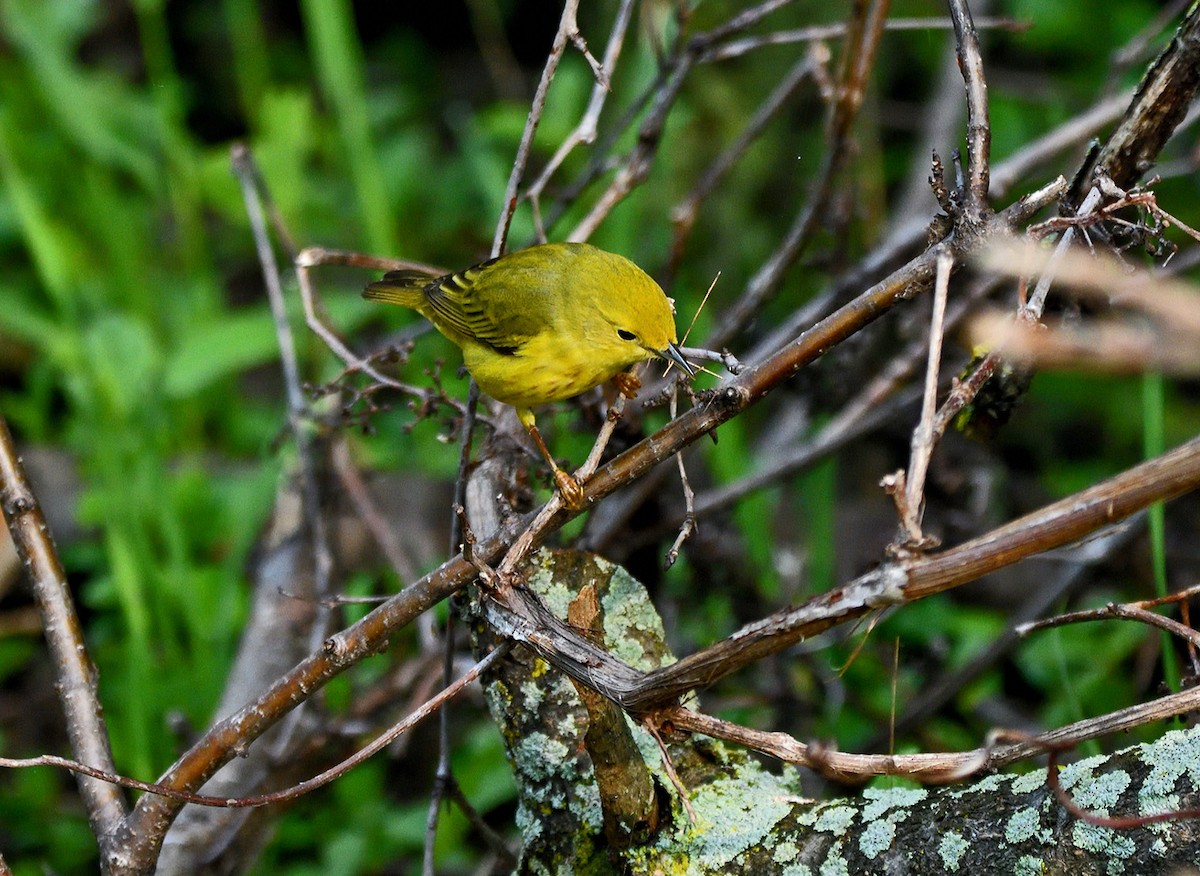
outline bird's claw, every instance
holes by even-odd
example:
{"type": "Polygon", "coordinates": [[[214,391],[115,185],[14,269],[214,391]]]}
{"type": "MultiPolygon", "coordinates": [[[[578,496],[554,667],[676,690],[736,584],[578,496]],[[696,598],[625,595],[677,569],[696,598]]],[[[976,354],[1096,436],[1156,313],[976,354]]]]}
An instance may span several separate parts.
{"type": "Polygon", "coordinates": [[[616,375],[612,378],[612,382],[623,396],[629,399],[636,398],[638,389],[642,386],[642,382],[638,376],[630,372],[623,372],[616,375]]]}
{"type": "Polygon", "coordinates": [[[554,474],[554,479],[559,493],[565,506],[572,511],[582,510],[585,506],[583,487],[573,476],[560,469],[555,469],[554,474]]]}

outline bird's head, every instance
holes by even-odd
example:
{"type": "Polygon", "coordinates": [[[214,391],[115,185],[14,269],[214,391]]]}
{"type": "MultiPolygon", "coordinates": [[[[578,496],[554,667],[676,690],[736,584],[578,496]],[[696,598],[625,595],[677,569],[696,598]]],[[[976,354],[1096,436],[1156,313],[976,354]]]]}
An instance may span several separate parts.
{"type": "Polygon", "coordinates": [[[607,274],[609,286],[593,298],[600,321],[599,331],[611,335],[603,342],[615,358],[623,359],[622,368],[640,361],[656,358],[673,362],[691,377],[694,372],[678,349],[673,303],[654,280],[634,264],[619,256],[613,256],[618,260],[607,274]]]}

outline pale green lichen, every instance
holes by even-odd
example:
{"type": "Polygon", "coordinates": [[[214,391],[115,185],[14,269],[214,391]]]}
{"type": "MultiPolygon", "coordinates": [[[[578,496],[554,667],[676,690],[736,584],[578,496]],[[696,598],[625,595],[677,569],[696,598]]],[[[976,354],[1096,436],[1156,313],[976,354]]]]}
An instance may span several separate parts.
{"type": "Polygon", "coordinates": [[[520,739],[513,748],[513,756],[519,772],[534,782],[544,781],[558,774],[564,762],[568,760],[571,753],[561,741],[552,738],[541,732],[535,731],[520,739]]]}
{"type": "Polygon", "coordinates": [[[501,716],[507,712],[511,702],[511,697],[507,685],[498,680],[484,686],[484,692],[489,708],[493,715],[501,716]]]}
{"type": "Polygon", "coordinates": [[[518,813],[519,818],[523,814],[520,810],[528,806],[528,825],[536,826],[538,808],[548,811],[568,808],[587,830],[598,830],[602,824],[602,810],[599,790],[590,776],[590,764],[584,764],[585,768],[581,773],[579,762],[573,757],[565,744],[540,732],[531,732],[513,745],[511,753],[515,770],[523,779],[521,783],[524,789],[518,813]]]}
{"type": "Polygon", "coordinates": [[[1130,775],[1122,769],[1095,776],[1093,780],[1075,789],[1074,802],[1082,808],[1105,814],[1118,803],[1120,796],[1133,783],[1130,775]]]}
{"type": "Polygon", "coordinates": [[[872,860],[890,848],[894,841],[896,832],[895,825],[890,819],[872,821],[862,832],[859,839],[859,848],[865,857],[872,860]]]}
{"type": "Polygon", "coordinates": [[[1022,794],[1031,793],[1040,789],[1044,786],[1046,778],[1045,770],[1035,770],[1030,772],[1020,775],[1014,777],[1011,784],[1011,790],[1013,794],[1022,794]]]}
{"type": "Polygon", "coordinates": [[[527,679],[521,686],[521,692],[524,699],[525,708],[531,711],[536,711],[542,702],[544,689],[542,685],[527,679]]]}
{"type": "Polygon", "coordinates": [[[603,815],[602,802],[599,790],[594,781],[590,781],[578,788],[570,804],[570,808],[585,827],[590,830],[599,830],[603,824],[603,815]]]}
{"type": "Polygon", "coordinates": [[[1005,827],[1005,840],[1014,845],[1024,843],[1038,836],[1040,824],[1040,820],[1037,810],[1031,807],[1022,807],[1011,815],[1005,827]]]}
{"type": "Polygon", "coordinates": [[[895,844],[896,825],[909,818],[910,809],[929,797],[926,789],[900,787],[896,788],[870,788],[865,790],[863,795],[867,803],[863,806],[861,817],[867,824],[859,839],[859,849],[871,861],[895,844]]]}
{"type": "Polygon", "coordinates": [[[1016,863],[1014,867],[1014,876],[1044,876],[1048,871],[1044,861],[1040,858],[1030,855],[1024,855],[1016,863]]]}
{"type": "MultiPolygon", "coordinates": [[[[1140,816],[1151,816],[1176,811],[1181,808],[1180,796],[1173,794],[1161,797],[1139,794],[1140,816]]],[[[1150,830],[1166,834],[1170,829],[1170,825],[1163,823],[1156,823],[1145,826],[1150,830]]]]}
{"type": "Polygon", "coordinates": [[[951,872],[957,872],[963,858],[971,846],[961,834],[955,831],[949,831],[943,835],[938,847],[938,851],[945,869],[951,872]]]}
{"type": "MultiPolygon", "coordinates": [[[[1139,791],[1139,802],[1145,812],[1151,805],[1160,806],[1163,801],[1174,798],[1177,782],[1184,776],[1188,777],[1190,786],[1194,788],[1200,785],[1200,734],[1195,731],[1175,730],[1168,732],[1155,743],[1141,747],[1141,758],[1150,768],[1139,791]]],[[[1167,811],[1165,807],[1154,811],[1167,811]]]]}
{"type": "Polygon", "coordinates": [[[544,604],[556,617],[563,618],[567,617],[567,608],[577,594],[563,584],[552,578],[550,585],[543,590],[538,591],[544,604]]]}
{"type": "Polygon", "coordinates": [[[1074,762],[1062,768],[1059,773],[1059,783],[1064,790],[1069,790],[1082,783],[1091,782],[1096,774],[1097,769],[1102,768],[1108,760],[1107,756],[1097,755],[1074,762]]]}
{"type": "Polygon", "coordinates": [[[1165,842],[1160,838],[1154,841],[1150,846],[1149,849],[1152,854],[1158,857],[1165,857],[1168,852],[1168,848],[1165,842]]]}
{"type": "Polygon", "coordinates": [[[785,864],[792,861],[799,855],[800,851],[798,847],[792,841],[781,841],[776,846],[772,857],[776,863],[785,864]]]}
{"type": "MultiPolygon", "coordinates": [[[[863,807],[862,816],[864,821],[870,821],[878,818],[892,809],[909,808],[920,803],[928,797],[928,790],[921,788],[869,788],[864,790],[863,797],[869,802],[863,807]]],[[[904,820],[907,816],[907,812],[893,813],[893,823],[904,820]]]]}
{"type": "Polygon", "coordinates": [[[833,833],[836,837],[845,833],[853,823],[857,814],[854,808],[842,805],[834,805],[822,809],[813,826],[815,830],[833,833]]]}
{"type": "Polygon", "coordinates": [[[842,840],[839,839],[832,844],[818,872],[819,876],[850,876],[849,866],[842,851],[843,845],[842,840]]]}
{"type": "Polygon", "coordinates": [[[1082,822],[1077,822],[1072,826],[1071,839],[1076,846],[1086,851],[1112,859],[1124,859],[1133,856],[1136,851],[1136,846],[1127,836],[1107,828],[1082,822]]]}
{"type": "Polygon", "coordinates": [[[1012,776],[997,774],[986,777],[974,784],[951,792],[950,797],[955,798],[960,798],[970,794],[999,792],[1002,787],[1012,781],[1012,776]]]}
{"type": "Polygon", "coordinates": [[[674,656],[665,652],[658,662],[649,664],[640,636],[631,635],[631,631],[642,633],[647,640],[660,642],[666,640],[661,618],[648,598],[643,585],[619,567],[615,568],[601,603],[605,615],[606,647],[614,656],[640,669],[647,670],[675,663],[674,656]]]}
{"type": "Polygon", "coordinates": [[[793,789],[781,784],[778,778],[756,767],[747,766],[737,781],[717,781],[703,787],[693,794],[691,801],[697,820],[690,837],[689,850],[692,860],[701,870],[718,868],[726,865],[748,850],[763,844],[773,828],[790,813],[789,796],[793,789]]]}
{"type": "Polygon", "coordinates": [[[573,714],[568,714],[561,717],[557,723],[556,727],[556,731],[560,739],[576,739],[581,737],[583,733],[583,728],[578,717],[573,714]]]}

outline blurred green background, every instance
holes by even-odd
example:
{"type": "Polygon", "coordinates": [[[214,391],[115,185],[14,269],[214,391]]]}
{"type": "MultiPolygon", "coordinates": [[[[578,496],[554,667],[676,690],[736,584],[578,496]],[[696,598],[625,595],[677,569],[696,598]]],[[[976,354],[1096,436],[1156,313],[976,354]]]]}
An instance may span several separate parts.
{"type": "MultiPolygon", "coordinates": [[[[246,566],[290,451],[279,445],[285,422],[276,344],[240,193],[228,167],[231,143],[249,143],[283,215],[301,245],[325,245],[460,267],[486,256],[511,163],[561,7],[547,0],[475,0],[469,4],[351,4],[343,2],[55,2],[0,0],[0,408],[24,449],[43,451],[68,483],[43,500],[69,505],[59,541],[92,646],[119,769],[144,780],[158,775],[210,718],[247,613],[246,566]]],[[[882,454],[826,463],[786,486],[747,498],[719,527],[749,558],[739,572],[683,561],[657,583],[678,647],[688,650],[853,571],[833,553],[844,515],[889,513],[872,480],[895,468],[908,424],[899,424],[882,454]],[[803,589],[790,588],[778,558],[783,538],[806,563],[803,589]]],[[[1045,375],[993,448],[1019,498],[998,499],[1002,515],[1084,486],[1196,431],[1195,383],[1045,375]],[[1146,418],[1138,413],[1162,394],[1164,413],[1146,418]]],[[[1012,2],[993,10],[1034,23],[1026,33],[987,33],[995,154],[1000,159],[1140,71],[1113,73],[1109,56],[1155,17],[1156,2],[1012,2]]],[[[835,204],[845,217],[821,235],[762,321],[766,329],[880,237],[894,195],[928,159],[915,153],[913,129],[947,56],[945,31],[887,34],[857,134],[858,151],[835,204]]],[[[802,200],[822,152],[821,102],[809,87],[766,131],[706,205],[670,289],[688,318],[718,270],[723,277],[695,335],[698,339],[773,248],[802,200]]],[[[920,689],[928,668],[966,660],[1004,627],[1003,605],[959,605],[949,597],[915,606],[888,621],[845,674],[834,674],[855,643],[763,669],[821,705],[790,729],[836,738],[847,751],[878,734],[892,706],[892,644],[901,649],[898,696],[920,689]]],[[[1021,718],[1047,726],[1127,704],[1155,687],[1155,639],[1136,628],[1093,625],[1035,638],[1012,665],[969,686],[954,713],[929,720],[913,744],[973,747],[989,719],[971,708],[1002,693],[1022,704],[1021,718]]],[[[604,224],[594,241],[660,273],[672,240],[670,211],[799,55],[786,45],[693,70],[673,111],[650,177],[604,224]]],[[[397,781],[394,766],[379,758],[286,812],[257,872],[297,874],[403,873],[420,858],[429,775],[397,781]]],[[[41,768],[0,774],[0,850],[17,874],[94,872],[96,851],[69,775],[41,768]]],[[[37,630],[15,623],[30,597],[11,586],[0,604],[8,619],[0,639],[0,751],[15,756],[66,751],[45,654],[37,630]]],[[[510,833],[514,794],[496,732],[479,713],[456,722],[455,773],[475,806],[510,833]]],[[[444,425],[396,410],[380,419],[377,435],[354,439],[365,466],[453,477],[456,448],[436,440],[444,425]]],[[[567,51],[531,159],[538,168],[577,121],[591,90],[591,72],[576,52],[567,51]]],[[[365,273],[334,270],[323,283],[324,303],[345,338],[405,321],[359,300],[365,273]]],[[[609,125],[654,79],[657,64],[649,17],[631,33],[604,120],[609,125]]],[[[717,482],[745,474],[757,431],[776,411],[764,408],[726,427],[704,463],[717,482]]],[[[471,873],[482,852],[455,811],[439,833],[439,872],[471,873]]],[[[442,358],[449,391],[465,393],[454,352],[436,335],[424,336],[404,372],[412,383],[442,358]]],[[[1131,558],[1124,576],[1097,583],[1092,601],[1145,591],[1152,576],[1145,552],[1131,558]]],[[[1189,167],[1158,188],[1162,204],[1195,225],[1196,178],[1189,167]]],[[[772,16],[760,31],[829,22],[842,9],[799,0],[772,16]]],[[[615,2],[584,3],[579,26],[596,54],[603,50],[615,2]]],[[[780,704],[764,705],[738,682],[725,715],[770,724],[780,704]]],[[[315,340],[301,336],[305,378],[331,380],[339,366],[315,340]]],[[[723,22],[742,4],[716,0],[694,5],[694,31],[723,22]]],[[[598,190],[594,185],[549,231],[565,235],[598,190]]],[[[510,240],[517,247],[533,238],[529,206],[519,209],[510,240]]],[[[895,2],[892,15],[944,15],[939,3],[895,2]]],[[[559,188],[583,170],[588,152],[569,158],[559,188]]],[[[1073,171],[1077,153],[1030,182],[1073,171]]]]}

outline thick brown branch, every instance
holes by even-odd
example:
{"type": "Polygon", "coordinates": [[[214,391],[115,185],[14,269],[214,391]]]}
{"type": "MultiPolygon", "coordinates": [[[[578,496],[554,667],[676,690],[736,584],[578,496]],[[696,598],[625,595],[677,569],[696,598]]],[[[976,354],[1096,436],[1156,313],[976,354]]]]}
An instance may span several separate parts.
{"type": "Polygon", "coordinates": [[[1104,173],[1122,189],[1132,188],[1153,164],[1200,91],[1200,6],[1193,6],[1185,17],[1172,41],[1144,76],[1120,124],[1105,145],[1077,175],[1070,200],[1076,204],[1090,187],[1096,171],[1104,173]]]}
{"type": "Polygon", "coordinates": [[[636,713],[668,704],[692,688],[708,685],[753,661],[871,611],[920,599],[952,588],[1046,550],[1063,546],[1135,513],[1153,503],[1200,488],[1200,437],[1166,454],[954,548],[921,559],[892,561],[840,588],[817,597],[796,608],[779,612],[745,627],[719,643],[652,674],[634,695],[621,699],[624,705],[636,713]]]}

